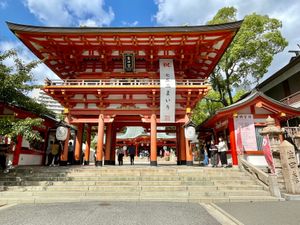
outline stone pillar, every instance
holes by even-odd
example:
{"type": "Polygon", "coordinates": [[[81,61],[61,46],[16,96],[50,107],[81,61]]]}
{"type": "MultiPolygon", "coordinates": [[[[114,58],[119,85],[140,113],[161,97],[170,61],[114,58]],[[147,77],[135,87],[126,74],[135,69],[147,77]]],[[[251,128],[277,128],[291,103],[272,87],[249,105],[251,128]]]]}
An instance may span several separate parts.
{"type": "Polygon", "coordinates": [[[298,165],[296,157],[295,152],[294,146],[287,141],[285,139],[280,145],[280,155],[282,167],[282,171],[286,189],[288,194],[300,194],[300,179],[298,165]]]}
{"type": "Polygon", "coordinates": [[[79,165],[80,163],[80,159],[82,147],[83,128],[84,128],[83,124],[79,124],[77,127],[78,129],[76,137],[75,151],[74,158],[74,163],[75,165],[79,165]]]}
{"type": "Polygon", "coordinates": [[[107,128],[106,131],[105,153],[105,159],[104,163],[105,165],[109,165],[110,163],[111,145],[112,137],[112,124],[110,123],[108,123],[106,127],[107,128]]]}
{"type": "Polygon", "coordinates": [[[104,129],[104,115],[102,114],[99,115],[98,126],[98,133],[97,148],[96,159],[95,166],[102,166],[103,151],[103,147],[104,129]]]}
{"type": "Polygon", "coordinates": [[[85,156],[84,161],[84,165],[89,165],[90,153],[91,137],[91,126],[92,125],[88,124],[87,131],[86,143],[85,156]]]}
{"type": "Polygon", "coordinates": [[[156,116],[157,115],[153,114],[151,116],[151,142],[150,149],[151,147],[150,158],[150,165],[153,166],[157,166],[157,131],[156,120],[156,116]]]}
{"type": "Polygon", "coordinates": [[[273,161],[275,168],[275,172],[277,175],[281,175],[281,170],[282,168],[280,160],[280,152],[279,148],[280,142],[279,136],[282,132],[282,130],[278,127],[275,126],[275,120],[269,116],[266,120],[266,122],[267,126],[259,133],[264,136],[268,135],[270,142],[271,152],[272,150],[273,161]]]}

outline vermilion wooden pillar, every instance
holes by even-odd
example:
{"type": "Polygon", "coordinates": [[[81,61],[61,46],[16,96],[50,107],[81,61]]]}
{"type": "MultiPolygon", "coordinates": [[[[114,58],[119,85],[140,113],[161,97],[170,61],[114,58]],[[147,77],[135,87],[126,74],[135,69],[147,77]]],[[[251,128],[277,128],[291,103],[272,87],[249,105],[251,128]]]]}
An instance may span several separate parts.
{"type": "Polygon", "coordinates": [[[106,136],[105,153],[105,159],[104,163],[105,165],[109,165],[110,163],[111,150],[112,132],[112,125],[113,124],[109,123],[108,122],[106,132],[106,136]]]}
{"type": "Polygon", "coordinates": [[[157,166],[157,135],[156,116],[157,115],[153,114],[151,116],[151,144],[150,163],[151,166],[157,166]]]}
{"type": "Polygon", "coordinates": [[[78,129],[76,137],[75,151],[74,158],[74,163],[75,165],[79,165],[80,163],[80,159],[82,147],[83,128],[84,128],[83,124],[79,124],[77,127],[78,129]]]}
{"type": "Polygon", "coordinates": [[[237,151],[236,146],[235,135],[234,122],[233,117],[229,117],[228,120],[228,125],[230,140],[230,148],[232,156],[232,164],[234,165],[238,165],[237,151]]]}
{"type": "Polygon", "coordinates": [[[188,166],[192,166],[193,164],[193,160],[192,147],[189,140],[187,139],[185,139],[186,151],[186,165],[188,166]]]}
{"type": "Polygon", "coordinates": [[[19,157],[21,152],[22,144],[22,137],[23,136],[19,135],[17,137],[17,142],[15,148],[15,150],[13,154],[13,165],[18,165],[19,161],[19,157]]]}
{"type": "Polygon", "coordinates": [[[135,155],[138,156],[138,144],[136,142],[135,147],[135,155]]]}
{"type": "MultiPolygon", "coordinates": [[[[70,132],[70,128],[68,128],[67,135],[65,142],[64,141],[63,151],[60,157],[60,163],[59,161],[60,166],[66,166],[68,161],[68,148],[69,144],[70,132]]],[[[68,115],[65,119],[65,121],[68,125],[69,123],[69,117],[68,115]]]]}
{"type": "Polygon", "coordinates": [[[115,157],[116,151],[115,153],[116,145],[116,128],[112,123],[112,133],[111,144],[110,159],[110,165],[115,165],[115,157]]]}
{"type": "Polygon", "coordinates": [[[180,148],[180,127],[178,126],[176,126],[176,151],[177,161],[177,165],[181,165],[181,161],[180,148]]]}
{"type": "Polygon", "coordinates": [[[87,131],[86,143],[85,156],[84,161],[84,165],[89,165],[90,153],[91,137],[91,126],[92,125],[88,124],[87,131]]]}
{"type": "Polygon", "coordinates": [[[103,150],[103,146],[104,130],[104,115],[102,114],[99,115],[98,126],[98,135],[97,148],[96,159],[95,166],[102,166],[103,150]]]}
{"type": "Polygon", "coordinates": [[[185,140],[184,129],[181,125],[180,127],[180,153],[181,165],[186,165],[186,145],[185,140]]]}

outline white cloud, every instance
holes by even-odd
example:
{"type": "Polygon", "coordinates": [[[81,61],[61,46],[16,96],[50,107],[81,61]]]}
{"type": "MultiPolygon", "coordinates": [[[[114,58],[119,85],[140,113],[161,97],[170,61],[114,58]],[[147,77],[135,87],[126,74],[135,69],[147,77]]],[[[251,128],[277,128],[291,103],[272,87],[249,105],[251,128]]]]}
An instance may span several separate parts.
{"type": "Polygon", "coordinates": [[[115,16],[113,11],[111,7],[106,10],[104,7],[104,0],[70,0],[66,1],[56,0],[47,1],[43,0],[25,0],[25,5],[30,11],[33,14],[44,24],[50,26],[107,26],[111,23],[115,16]]]}
{"type": "Polygon", "coordinates": [[[4,0],[0,0],[0,9],[5,9],[7,6],[7,2],[4,0]]]}
{"type": "Polygon", "coordinates": [[[255,0],[251,1],[239,0],[216,0],[212,1],[196,0],[154,0],[158,7],[158,10],[153,17],[157,24],[162,25],[182,25],[186,24],[191,25],[202,25],[211,20],[218,10],[226,6],[234,6],[238,11],[238,19],[242,19],[246,15],[255,12],[264,15],[268,15],[273,18],[276,18],[282,21],[283,26],[282,31],[283,36],[289,41],[289,46],[281,53],[275,56],[272,64],[267,75],[268,76],[274,73],[288,63],[291,56],[293,56],[287,51],[293,49],[297,49],[297,43],[300,43],[300,33],[297,31],[300,26],[300,7],[299,0],[287,0],[283,1],[273,0],[255,0]]]}
{"type": "MultiPolygon", "coordinates": [[[[24,45],[19,42],[6,41],[2,41],[1,43],[0,41],[0,52],[8,51],[9,50],[14,49],[17,51],[18,55],[19,58],[26,63],[28,63],[34,60],[38,60],[24,45]]],[[[32,70],[35,85],[36,84],[44,84],[44,82],[45,78],[54,79],[60,79],[44,64],[42,63],[32,70]]],[[[8,66],[12,66],[14,65],[13,58],[9,58],[5,60],[4,64],[8,66]]]]}
{"type": "Polygon", "coordinates": [[[128,27],[134,27],[138,25],[140,23],[137,21],[131,22],[123,21],[121,22],[123,26],[128,27]]]}

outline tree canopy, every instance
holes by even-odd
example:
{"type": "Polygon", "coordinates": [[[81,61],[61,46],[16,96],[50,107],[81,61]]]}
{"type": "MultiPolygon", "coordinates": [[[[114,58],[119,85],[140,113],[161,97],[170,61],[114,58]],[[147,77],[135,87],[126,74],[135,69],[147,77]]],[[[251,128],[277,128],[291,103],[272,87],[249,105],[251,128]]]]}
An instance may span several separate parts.
{"type": "MultiPolygon", "coordinates": [[[[230,105],[234,103],[234,96],[237,91],[258,82],[267,72],[270,65],[273,59],[274,55],[284,50],[288,43],[282,35],[280,30],[282,26],[281,22],[274,18],[270,18],[266,15],[261,15],[254,13],[245,16],[244,20],[239,31],[211,75],[210,80],[214,93],[207,96],[194,110],[194,114],[205,114],[209,116],[212,111],[208,108],[213,107],[219,108],[230,105]],[[202,110],[206,104],[210,105],[203,111],[199,112],[199,106],[202,110]],[[222,104],[215,104],[218,102],[222,104]]],[[[207,23],[210,25],[237,21],[237,10],[233,7],[224,7],[218,11],[216,15],[207,23]]],[[[202,119],[197,122],[201,122],[202,119]]]]}
{"type": "MultiPolygon", "coordinates": [[[[26,64],[19,59],[16,51],[13,50],[2,53],[0,51],[0,102],[13,105],[24,109],[34,113],[40,116],[46,114],[54,116],[53,112],[49,110],[43,105],[37,103],[26,95],[24,95],[37,86],[30,84],[33,80],[31,72],[34,67],[39,63],[37,61],[33,61],[26,64]],[[4,62],[7,60],[13,59],[13,66],[9,66],[4,62]]],[[[29,142],[42,139],[38,132],[33,131],[32,127],[41,127],[43,120],[40,118],[33,119],[31,118],[27,118],[24,120],[19,120],[14,117],[10,116],[0,116],[0,135],[9,137],[15,140],[18,135],[23,135],[29,142]]]]}

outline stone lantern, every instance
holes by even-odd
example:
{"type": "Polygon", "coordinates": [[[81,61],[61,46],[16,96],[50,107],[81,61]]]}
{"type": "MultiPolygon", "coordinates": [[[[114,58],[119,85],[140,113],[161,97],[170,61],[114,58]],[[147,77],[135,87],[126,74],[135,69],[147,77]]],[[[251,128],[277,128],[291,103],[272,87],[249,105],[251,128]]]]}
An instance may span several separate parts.
{"type": "MultiPolygon", "coordinates": [[[[280,144],[280,140],[279,136],[284,132],[281,129],[275,126],[275,120],[269,116],[268,117],[266,120],[266,122],[267,126],[261,130],[260,134],[264,136],[268,135],[269,136],[271,151],[272,151],[273,161],[275,166],[275,170],[281,168],[280,155],[280,147],[279,149],[280,144]]],[[[277,171],[275,172],[280,172],[278,171],[277,171]]]]}

